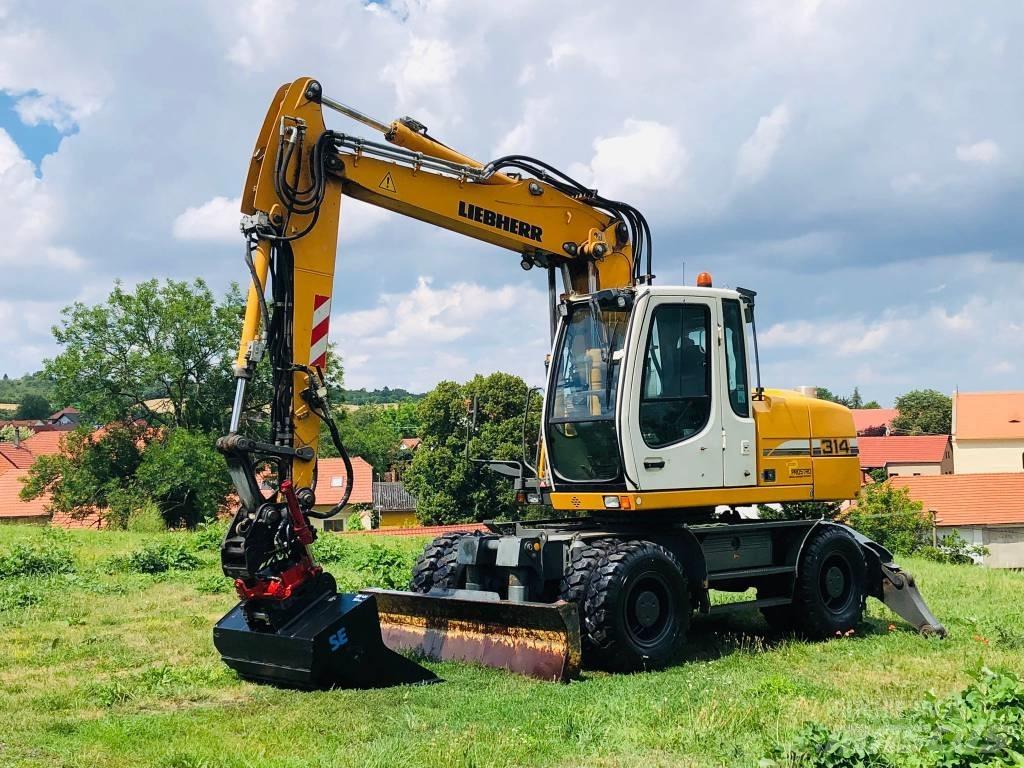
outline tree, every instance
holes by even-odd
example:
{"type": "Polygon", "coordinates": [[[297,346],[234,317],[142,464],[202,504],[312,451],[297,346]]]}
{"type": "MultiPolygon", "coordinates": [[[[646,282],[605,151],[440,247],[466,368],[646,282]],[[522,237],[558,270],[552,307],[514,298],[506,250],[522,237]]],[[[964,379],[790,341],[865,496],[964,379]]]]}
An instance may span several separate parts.
{"type": "Polygon", "coordinates": [[[50,403],[47,398],[39,394],[30,393],[23,396],[15,413],[15,419],[34,420],[49,418],[52,412],[50,403]]]}
{"type": "Polygon", "coordinates": [[[191,526],[215,516],[231,488],[225,461],[215,450],[213,436],[180,428],[175,430],[157,430],[136,424],[115,424],[91,435],[84,427],[67,434],[60,454],[39,457],[28,472],[20,497],[28,500],[50,492],[52,509],[77,518],[99,511],[113,527],[126,527],[133,514],[149,504],[156,505],[168,526],[191,526]]]}
{"type": "MultiPolygon", "coordinates": [[[[475,458],[517,460],[522,458],[523,409],[527,387],[520,377],[503,373],[495,373],[485,377],[479,375],[464,385],[449,381],[441,382],[419,402],[420,432],[423,442],[415,454],[404,479],[409,490],[417,499],[417,515],[423,523],[451,523],[513,516],[517,511],[512,486],[508,480],[470,461],[475,458]],[[475,398],[476,406],[475,427],[470,413],[475,398]]],[[[538,414],[533,411],[528,429],[529,443],[535,443],[538,426],[538,414]]]]}
{"type": "Polygon", "coordinates": [[[858,409],[863,408],[863,400],[859,392],[859,388],[855,386],[852,394],[848,399],[848,407],[852,409],[858,409]]]}
{"type": "Polygon", "coordinates": [[[163,433],[148,443],[142,455],[142,460],[129,484],[135,495],[155,502],[168,526],[193,526],[214,518],[232,487],[224,458],[215,449],[212,435],[180,428],[163,433]]]}
{"type": "Polygon", "coordinates": [[[867,409],[878,409],[882,407],[878,401],[874,400],[871,400],[863,404],[862,408],[867,409]]]}
{"type": "Polygon", "coordinates": [[[840,504],[835,502],[820,502],[808,501],[806,502],[789,502],[776,505],[762,504],[758,505],[759,518],[763,520],[792,520],[815,519],[833,519],[840,513],[840,504]]]}
{"type": "Polygon", "coordinates": [[[28,427],[16,427],[10,423],[0,428],[0,442],[15,442],[16,439],[20,440],[24,440],[32,436],[34,433],[32,429],[28,427]]]}
{"type": "Polygon", "coordinates": [[[888,482],[868,484],[862,488],[854,505],[847,510],[845,520],[853,528],[894,552],[901,554],[913,554],[924,542],[932,523],[923,511],[922,502],[911,499],[908,489],[895,487],[888,482]]]}
{"type": "MultiPolygon", "coordinates": [[[[61,324],[54,328],[55,339],[64,349],[53,359],[45,362],[45,373],[53,380],[57,399],[78,405],[86,422],[98,423],[130,420],[142,416],[150,424],[213,431],[224,431],[233,392],[232,351],[237,344],[242,298],[235,287],[219,302],[203,281],[186,282],[150,280],[127,292],[118,282],[105,302],[90,307],[80,302],[63,309],[61,324]],[[146,405],[157,398],[160,406],[146,405]]],[[[264,384],[262,397],[251,398],[259,408],[267,398],[264,384]]]]}
{"type": "MultiPolygon", "coordinates": [[[[338,424],[343,444],[350,455],[364,458],[378,474],[388,471],[397,456],[399,443],[403,436],[397,428],[392,418],[387,415],[390,409],[373,405],[366,405],[344,415],[338,424]]],[[[321,443],[325,449],[321,455],[337,455],[328,433],[326,440],[322,434],[321,443]]]]}
{"type": "Polygon", "coordinates": [[[900,413],[893,422],[893,430],[902,434],[936,434],[940,435],[951,434],[952,402],[951,398],[935,390],[926,389],[924,390],[914,390],[896,398],[895,407],[900,413]]]}

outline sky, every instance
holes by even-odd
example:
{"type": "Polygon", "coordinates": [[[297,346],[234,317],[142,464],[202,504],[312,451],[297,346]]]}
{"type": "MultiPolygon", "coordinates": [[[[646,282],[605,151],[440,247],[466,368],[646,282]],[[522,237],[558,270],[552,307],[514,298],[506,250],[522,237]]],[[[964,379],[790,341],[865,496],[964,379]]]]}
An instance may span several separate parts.
{"type": "MultiPolygon", "coordinates": [[[[20,376],[57,352],[50,329],[70,302],[101,302],[117,278],[129,285],[152,277],[206,280],[218,293],[246,280],[237,205],[251,146],[276,87],[303,75],[317,76],[328,95],[385,121],[412,114],[444,142],[482,161],[511,151],[536,156],[643,210],[652,226],[657,284],[677,284],[707,270],[719,285],[755,288],[764,383],[771,386],[815,385],[888,403],[908,389],[1019,390],[1024,348],[1024,8],[1019,3],[653,0],[647,3],[437,0],[182,0],[162,4],[67,0],[56,14],[46,3],[0,0],[0,197],[4,234],[0,257],[0,372],[20,376]]],[[[517,255],[352,201],[344,201],[330,334],[344,360],[346,386],[428,389],[438,381],[505,369],[539,382],[547,345],[544,274],[519,270],[517,255]]],[[[331,114],[328,126],[350,132],[369,131],[331,114]]]]}

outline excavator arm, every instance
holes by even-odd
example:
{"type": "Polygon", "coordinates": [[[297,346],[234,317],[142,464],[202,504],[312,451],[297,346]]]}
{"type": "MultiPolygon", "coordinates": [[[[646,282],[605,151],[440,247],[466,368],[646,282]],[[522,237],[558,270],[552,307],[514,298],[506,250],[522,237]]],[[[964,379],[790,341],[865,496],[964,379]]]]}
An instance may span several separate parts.
{"type": "Polygon", "coordinates": [[[326,637],[363,637],[366,643],[359,653],[373,655],[396,675],[374,678],[373,684],[426,680],[431,674],[389,651],[379,643],[371,597],[338,595],[333,581],[315,562],[309,547],[316,535],[306,519],[336,515],[345,505],[352,487],[351,464],[332,419],[326,396],[327,339],[343,195],[516,252],[524,269],[547,269],[552,329],[556,310],[555,276],[560,270],[567,293],[581,295],[650,283],[650,231],[644,218],[633,206],[605,198],[545,163],[518,154],[482,164],[429,137],[425,127],[408,118],[385,124],[325,96],[318,80],[303,77],[279,89],[262,125],[250,162],[241,205],[246,261],[251,278],[235,369],[237,384],[229,434],[219,440],[241,503],[222,546],[222,568],[235,582],[241,603],[216,626],[215,639],[226,661],[248,677],[312,686],[327,680],[361,684],[358,674],[302,661],[315,658],[326,637]],[[322,422],[326,423],[349,472],[342,501],[326,513],[315,511],[316,461],[322,422]],[[269,436],[246,435],[242,420],[247,386],[264,357],[269,359],[274,389],[269,436]],[[323,107],[335,110],[384,134],[385,142],[371,141],[325,128],[323,107]],[[315,609],[322,614],[311,637],[292,637],[288,664],[279,664],[283,639],[315,609]],[[353,598],[346,612],[363,616],[357,628],[339,606],[353,598]]]}

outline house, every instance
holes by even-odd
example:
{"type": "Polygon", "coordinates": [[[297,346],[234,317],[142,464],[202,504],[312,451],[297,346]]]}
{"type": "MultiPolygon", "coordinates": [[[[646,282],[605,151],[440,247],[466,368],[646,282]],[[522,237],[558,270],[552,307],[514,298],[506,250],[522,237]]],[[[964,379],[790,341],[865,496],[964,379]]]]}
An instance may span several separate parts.
{"type": "Polygon", "coordinates": [[[403,482],[374,482],[372,491],[373,501],[372,507],[375,527],[386,528],[398,528],[413,527],[419,525],[415,514],[416,508],[416,500],[406,489],[403,482]]]}
{"type": "Polygon", "coordinates": [[[47,508],[50,501],[49,493],[31,501],[22,501],[19,495],[23,485],[23,479],[25,472],[17,468],[8,466],[0,468],[0,523],[32,523],[45,524],[50,522],[50,513],[47,508]]]}
{"type": "Polygon", "coordinates": [[[859,437],[857,441],[861,470],[867,473],[879,469],[885,469],[887,477],[952,474],[954,470],[953,456],[949,435],[898,436],[859,437]]]}
{"type": "Polygon", "coordinates": [[[409,453],[413,453],[418,449],[422,442],[421,438],[417,437],[408,437],[401,440],[399,444],[399,451],[409,453]]]}
{"type": "Polygon", "coordinates": [[[1024,472],[1024,391],[1006,392],[954,393],[952,403],[952,438],[954,463],[957,474],[1024,472]]]}
{"type": "Polygon", "coordinates": [[[52,424],[67,425],[76,425],[80,423],[81,417],[77,408],[70,406],[56,412],[49,417],[48,422],[52,424]]]}
{"type": "Polygon", "coordinates": [[[867,409],[851,409],[857,436],[884,436],[890,433],[893,421],[898,417],[899,411],[894,408],[871,408],[867,409]]]}
{"type": "Polygon", "coordinates": [[[1024,473],[1014,473],[960,474],[929,476],[894,477],[890,481],[894,487],[906,488],[912,498],[921,502],[925,511],[933,515],[937,539],[956,531],[971,544],[983,545],[990,550],[983,564],[996,568],[1024,568],[1024,473]]]}
{"type": "MultiPolygon", "coordinates": [[[[310,519],[311,525],[326,530],[343,530],[346,519],[356,511],[367,520],[372,512],[373,496],[373,467],[361,457],[351,457],[353,472],[353,481],[352,490],[345,509],[335,517],[325,520],[310,519]]],[[[320,512],[328,511],[342,500],[346,485],[346,474],[344,464],[341,458],[320,458],[317,463],[317,479],[314,491],[316,500],[314,510],[320,512]]],[[[371,527],[364,522],[364,527],[371,527]]]]}

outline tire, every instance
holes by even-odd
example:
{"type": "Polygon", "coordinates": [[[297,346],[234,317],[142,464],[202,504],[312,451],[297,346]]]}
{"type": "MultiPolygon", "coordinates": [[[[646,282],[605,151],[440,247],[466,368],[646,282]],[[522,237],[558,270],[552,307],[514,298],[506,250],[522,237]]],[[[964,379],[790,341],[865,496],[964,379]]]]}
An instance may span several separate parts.
{"type": "Polygon", "coordinates": [[[648,541],[633,540],[616,544],[601,560],[588,586],[581,612],[581,633],[590,652],[588,663],[611,671],[630,672],[661,668],[675,660],[684,645],[690,618],[690,599],[687,581],[679,561],[665,548],[648,541]]]}
{"type": "Polygon", "coordinates": [[[458,542],[464,534],[458,533],[451,533],[439,536],[426,546],[414,565],[409,586],[410,591],[425,594],[435,587],[450,588],[449,583],[461,576],[461,567],[455,562],[458,542]]]}
{"type": "MultiPolygon", "coordinates": [[[[571,559],[560,583],[559,598],[567,602],[576,604],[580,612],[580,625],[583,630],[582,614],[588,588],[602,559],[606,557],[609,550],[619,542],[615,539],[598,539],[585,542],[585,546],[571,550],[571,559]]],[[[589,658],[593,650],[586,631],[581,631],[581,642],[584,659],[589,658]]]]}
{"type": "Polygon", "coordinates": [[[865,599],[866,563],[859,544],[841,528],[829,525],[819,529],[805,545],[799,564],[794,590],[794,601],[791,607],[793,625],[802,634],[813,639],[823,639],[843,634],[855,628],[862,621],[865,599]]]}

